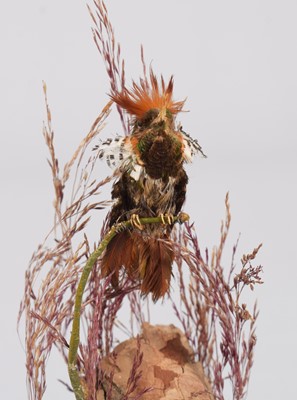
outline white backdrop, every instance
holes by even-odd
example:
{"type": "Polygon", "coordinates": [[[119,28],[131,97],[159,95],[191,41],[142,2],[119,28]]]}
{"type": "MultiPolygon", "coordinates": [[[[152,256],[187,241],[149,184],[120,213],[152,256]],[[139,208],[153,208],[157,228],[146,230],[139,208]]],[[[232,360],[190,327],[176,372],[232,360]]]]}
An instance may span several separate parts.
{"type": "MultiPolygon", "coordinates": [[[[152,61],[154,70],[168,78],[173,73],[175,77],[175,98],[187,98],[186,108],[191,111],[180,116],[185,130],[198,139],[208,156],[206,160],[198,159],[187,169],[190,177],[189,190],[185,209],[196,223],[202,247],[211,246],[218,241],[220,221],[224,215],[224,194],[229,191],[233,218],[229,245],[230,249],[241,231],[240,252],[247,252],[260,243],[265,243],[257,260],[265,267],[264,285],[256,289],[260,313],[258,324],[256,356],[248,399],[266,399],[295,398],[297,320],[296,315],[296,203],[297,51],[296,1],[252,0],[248,1],[148,0],[106,0],[110,15],[126,61],[127,81],[140,75],[139,46],[144,45],[147,61],[152,61]]],[[[16,318],[24,284],[24,273],[31,255],[52,224],[52,192],[49,169],[46,162],[47,154],[42,135],[42,121],[45,116],[41,81],[46,80],[60,160],[67,160],[107,100],[108,79],[92,39],[90,30],[91,22],[84,1],[72,0],[29,0],[2,2],[0,7],[1,77],[1,208],[2,212],[1,341],[0,385],[2,398],[26,400],[24,354],[16,333],[16,318]]],[[[56,378],[66,379],[66,366],[54,357],[48,364],[48,390],[43,399],[72,399],[56,378]]],[[[104,134],[122,132],[117,115],[114,111],[104,134]]],[[[156,322],[166,322],[166,303],[155,317],[156,322]]],[[[107,168],[98,168],[98,180],[107,175],[107,168]]]]}

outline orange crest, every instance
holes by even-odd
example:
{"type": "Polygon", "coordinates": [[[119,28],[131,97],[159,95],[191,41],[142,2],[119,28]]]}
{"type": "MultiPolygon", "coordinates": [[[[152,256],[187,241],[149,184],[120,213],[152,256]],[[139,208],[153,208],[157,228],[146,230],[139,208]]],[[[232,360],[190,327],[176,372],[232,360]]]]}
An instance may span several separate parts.
{"type": "Polygon", "coordinates": [[[140,80],[140,84],[133,82],[133,86],[131,90],[125,88],[120,92],[113,92],[111,95],[112,100],[118,105],[132,115],[136,117],[136,119],[141,119],[145,113],[152,109],[167,110],[174,114],[176,114],[182,110],[185,101],[173,101],[173,77],[171,77],[167,86],[165,85],[163,77],[161,75],[161,85],[159,85],[158,81],[152,70],[150,72],[150,79],[145,78],[140,80]]]}

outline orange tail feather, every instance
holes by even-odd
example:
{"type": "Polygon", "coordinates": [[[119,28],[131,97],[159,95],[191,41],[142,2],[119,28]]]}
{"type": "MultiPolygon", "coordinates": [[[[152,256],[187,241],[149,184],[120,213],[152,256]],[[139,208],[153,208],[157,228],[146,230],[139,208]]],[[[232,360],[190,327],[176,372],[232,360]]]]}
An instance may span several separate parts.
{"type": "Polygon", "coordinates": [[[113,272],[112,284],[114,288],[118,287],[119,271],[123,266],[130,277],[141,281],[141,291],[144,296],[152,293],[153,301],[156,301],[167,293],[169,289],[172,270],[173,255],[173,251],[170,245],[164,240],[168,239],[165,237],[161,239],[152,237],[146,237],[136,232],[121,232],[110,242],[102,259],[102,275],[107,276],[113,272]]]}

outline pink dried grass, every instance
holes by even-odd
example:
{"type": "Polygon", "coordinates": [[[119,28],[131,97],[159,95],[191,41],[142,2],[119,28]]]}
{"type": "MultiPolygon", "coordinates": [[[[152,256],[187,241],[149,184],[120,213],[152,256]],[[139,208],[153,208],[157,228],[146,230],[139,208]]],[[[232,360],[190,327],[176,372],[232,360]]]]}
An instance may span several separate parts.
{"type": "Polygon", "coordinates": [[[110,102],[103,110],[96,120],[87,136],[82,140],[69,162],[65,165],[61,175],[54,145],[54,135],[51,122],[51,113],[48,105],[45,84],[44,89],[46,103],[47,123],[44,127],[44,135],[50,156],[49,163],[51,170],[55,196],[54,201],[55,222],[53,228],[31,258],[25,277],[25,291],[23,300],[21,304],[18,322],[23,314],[25,318],[27,384],[29,399],[41,399],[45,390],[46,382],[45,364],[51,351],[53,345],[57,346],[66,359],[68,344],[66,338],[67,331],[72,319],[74,297],[79,276],[90,253],[90,246],[89,241],[84,231],[90,219],[90,215],[93,210],[104,208],[110,203],[98,200],[101,187],[113,178],[109,177],[99,182],[92,178],[93,171],[97,155],[93,155],[85,160],[88,148],[103,126],[104,122],[110,111],[110,102]],[[65,200],[64,195],[70,175],[73,170],[74,176],[70,199],[65,200]]]}
{"type": "MultiPolygon", "coordinates": [[[[120,44],[116,41],[113,27],[110,21],[107,8],[103,0],[93,0],[94,10],[87,6],[95,28],[92,29],[94,41],[103,61],[104,61],[106,70],[109,78],[110,83],[111,93],[120,92],[125,86],[125,63],[121,56],[121,49],[120,44]]],[[[119,113],[123,128],[125,133],[128,133],[128,120],[126,115],[124,115],[123,110],[117,105],[117,109],[119,113]]]]}
{"type": "Polygon", "coordinates": [[[188,224],[179,237],[180,245],[177,249],[177,261],[180,296],[180,304],[172,303],[176,315],[181,324],[190,344],[195,352],[197,360],[201,362],[205,372],[212,383],[213,393],[217,399],[224,400],[226,391],[225,381],[231,382],[233,400],[240,400],[245,398],[247,391],[254,355],[254,349],[256,342],[255,325],[258,315],[257,307],[255,302],[252,313],[248,311],[246,304],[241,304],[241,299],[244,289],[249,288],[253,290],[255,284],[262,284],[259,274],[263,271],[261,266],[254,267],[250,264],[255,258],[261,246],[254,249],[252,253],[242,257],[240,271],[236,274],[235,256],[237,248],[237,244],[233,247],[232,262],[229,268],[223,268],[223,255],[229,231],[231,218],[228,194],[225,201],[226,209],[226,218],[221,227],[221,236],[219,246],[213,249],[210,261],[207,252],[204,260],[202,256],[194,226],[188,224]],[[189,268],[191,274],[189,284],[186,285],[182,269],[184,262],[189,268]]]}

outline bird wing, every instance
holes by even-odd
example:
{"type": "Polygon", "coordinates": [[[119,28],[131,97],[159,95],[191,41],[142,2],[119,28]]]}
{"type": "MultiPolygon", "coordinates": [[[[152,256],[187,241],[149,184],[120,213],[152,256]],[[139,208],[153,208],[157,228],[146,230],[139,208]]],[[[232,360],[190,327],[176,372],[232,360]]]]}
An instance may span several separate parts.
{"type": "Polygon", "coordinates": [[[115,138],[109,138],[101,142],[92,149],[94,150],[98,150],[98,156],[100,160],[105,160],[108,166],[113,169],[128,170],[130,174],[130,176],[136,180],[138,180],[143,167],[137,163],[137,160],[132,147],[129,136],[122,137],[117,135],[115,138]]]}

